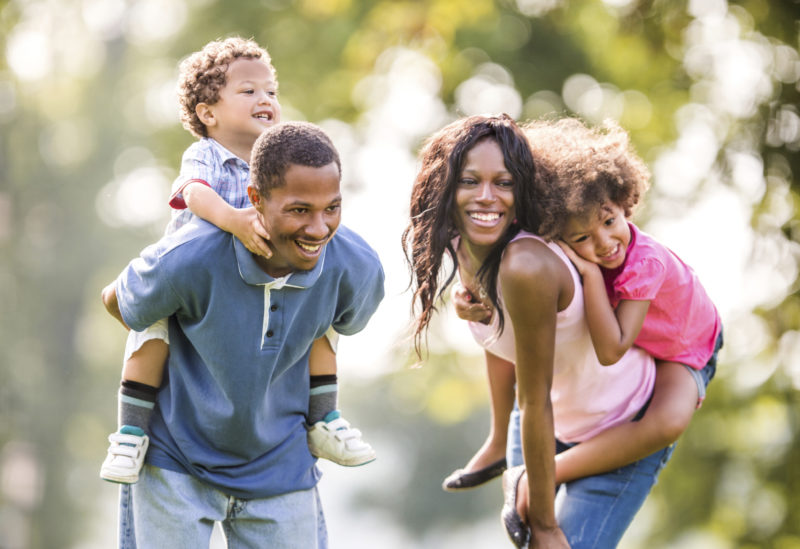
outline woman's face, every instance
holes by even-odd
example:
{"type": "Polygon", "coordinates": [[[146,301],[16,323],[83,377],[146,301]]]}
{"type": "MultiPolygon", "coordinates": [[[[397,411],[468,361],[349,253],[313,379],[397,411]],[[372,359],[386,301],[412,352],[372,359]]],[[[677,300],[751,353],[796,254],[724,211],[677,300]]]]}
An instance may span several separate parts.
{"type": "Polygon", "coordinates": [[[499,240],[513,222],[515,216],[514,203],[514,184],[512,176],[505,167],[503,153],[494,139],[484,139],[473,146],[466,155],[466,159],[458,180],[455,196],[456,210],[456,224],[462,238],[475,247],[491,247],[499,240]]]}

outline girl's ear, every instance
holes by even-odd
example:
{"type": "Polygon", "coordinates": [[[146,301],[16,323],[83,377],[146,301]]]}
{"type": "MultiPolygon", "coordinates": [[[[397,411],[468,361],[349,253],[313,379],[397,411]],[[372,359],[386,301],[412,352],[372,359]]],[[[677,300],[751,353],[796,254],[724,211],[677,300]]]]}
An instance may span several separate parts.
{"type": "Polygon", "coordinates": [[[202,123],[208,127],[214,126],[216,123],[216,121],[213,110],[209,104],[203,103],[199,103],[195,108],[195,112],[202,123]]]}

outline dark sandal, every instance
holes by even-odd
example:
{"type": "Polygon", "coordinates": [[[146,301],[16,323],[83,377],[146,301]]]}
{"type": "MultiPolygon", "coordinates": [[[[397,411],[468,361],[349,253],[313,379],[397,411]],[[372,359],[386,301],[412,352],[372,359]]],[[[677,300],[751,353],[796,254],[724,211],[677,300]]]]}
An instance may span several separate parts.
{"type": "Polygon", "coordinates": [[[506,459],[503,458],[479,470],[466,473],[463,469],[459,469],[450,474],[444,481],[442,485],[443,490],[448,491],[458,491],[473,488],[485,483],[500,475],[506,470],[507,466],[506,459]]]}
{"type": "Polygon", "coordinates": [[[501,518],[507,533],[513,544],[519,548],[527,548],[530,541],[530,528],[525,524],[517,511],[517,489],[522,475],[525,471],[525,465],[519,465],[508,470],[503,476],[504,505],[501,514],[501,518]]]}

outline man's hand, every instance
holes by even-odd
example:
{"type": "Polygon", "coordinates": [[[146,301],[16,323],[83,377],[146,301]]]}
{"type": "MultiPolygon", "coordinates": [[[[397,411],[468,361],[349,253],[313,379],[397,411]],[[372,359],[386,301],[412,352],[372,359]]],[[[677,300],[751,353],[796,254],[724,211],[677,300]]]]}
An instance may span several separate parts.
{"type": "Polygon", "coordinates": [[[241,241],[248,250],[255,254],[270,258],[272,254],[267,242],[270,238],[255,208],[236,209],[236,217],[232,226],[232,234],[241,241]]]}
{"type": "Polygon", "coordinates": [[[472,293],[459,283],[455,283],[451,292],[451,297],[458,317],[465,320],[487,324],[490,320],[492,315],[492,309],[473,296],[472,293]]]}

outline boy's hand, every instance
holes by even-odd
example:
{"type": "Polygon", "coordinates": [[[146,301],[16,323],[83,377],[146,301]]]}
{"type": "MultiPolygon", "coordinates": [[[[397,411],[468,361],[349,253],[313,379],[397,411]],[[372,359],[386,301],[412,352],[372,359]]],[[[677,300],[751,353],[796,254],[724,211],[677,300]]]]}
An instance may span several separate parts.
{"type": "Polygon", "coordinates": [[[581,257],[566,243],[562,240],[558,240],[558,245],[560,246],[567,256],[575,266],[581,276],[585,276],[594,270],[599,271],[599,266],[592,262],[588,261],[581,257]]]}
{"type": "Polygon", "coordinates": [[[451,297],[453,301],[457,316],[462,319],[469,321],[478,322],[486,324],[490,321],[492,314],[492,309],[474,297],[471,292],[464,287],[459,283],[455,283],[451,292],[451,297]]]}
{"type": "Polygon", "coordinates": [[[241,241],[248,250],[255,254],[269,258],[273,255],[267,243],[270,237],[263,225],[256,208],[245,208],[237,210],[236,219],[232,233],[241,241]]]}

